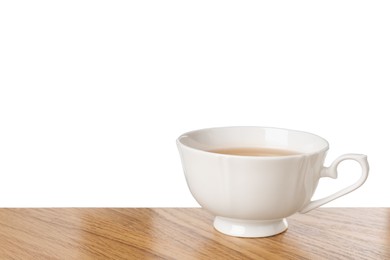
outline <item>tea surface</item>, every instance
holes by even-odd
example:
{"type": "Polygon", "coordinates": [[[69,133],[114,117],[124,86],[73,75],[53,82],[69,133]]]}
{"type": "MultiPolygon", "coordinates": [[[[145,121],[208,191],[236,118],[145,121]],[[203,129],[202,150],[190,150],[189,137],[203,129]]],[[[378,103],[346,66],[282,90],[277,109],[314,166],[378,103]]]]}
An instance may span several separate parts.
{"type": "Polygon", "coordinates": [[[250,156],[261,156],[265,157],[276,156],[284,156],[295,155],[299,154],[298,152],[289,150],[281,149],[268,148],[256,147],[232,147],[234,148],[229,148],[217,149],[209,150],[209,152],[231,155],[250,156]]]}

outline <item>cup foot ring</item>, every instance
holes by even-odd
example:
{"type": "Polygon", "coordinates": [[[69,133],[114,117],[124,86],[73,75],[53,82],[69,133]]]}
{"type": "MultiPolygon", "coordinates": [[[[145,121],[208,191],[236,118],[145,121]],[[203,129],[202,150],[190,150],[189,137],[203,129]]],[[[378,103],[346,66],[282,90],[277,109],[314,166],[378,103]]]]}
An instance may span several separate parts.
{"type": "Polygon", "coordinates": [[[227,235],[239,237],[246,237],[250,238],[259,237],[266,237],[276,235],[283,232],[288,229],[288,224],[286,218],[275,220],[262,221],[252,220],[245,220],[228,218],[217,216],[214,220],[214,228],[220,232],[227,235]]]}

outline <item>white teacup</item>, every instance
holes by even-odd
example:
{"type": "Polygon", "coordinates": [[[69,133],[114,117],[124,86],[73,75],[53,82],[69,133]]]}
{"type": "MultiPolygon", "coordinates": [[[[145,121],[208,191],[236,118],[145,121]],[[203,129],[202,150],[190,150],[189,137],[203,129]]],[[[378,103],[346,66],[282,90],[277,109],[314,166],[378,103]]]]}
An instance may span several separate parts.
{"type": "Polygon", "coordinates": [[[214,226],[218,231],[229,235],[243,237],[263,237],[275,235],[286,230],[288,225],[286,218],[297,212],[305,213],[356,189],[364,183],[368,175],[369,168],[366,155],[356,154],[347,154],[339,157],[328,167],[323,166],[324,161],[328,147],[328,143],[325,139],[310,133],[292,130],[260,127],[222,127],[194,131],[183,134],[176,140],[180,152],[183,168],[190,191],[201,206],[215,215],[214,226]],[[322,199],[311,201],[320,177],[326,177],[337,178],[337,167],[340,162],[348,159],[356,160],[361,166],[362,170],[360,179],[354,184],[331,195],[322,199]],[[282,149],[296,151],[297,154],[282,156],[256,156],[234,155],[215,153],[209,150],[232,148],[237,147],[257,147],[282,149]]]}

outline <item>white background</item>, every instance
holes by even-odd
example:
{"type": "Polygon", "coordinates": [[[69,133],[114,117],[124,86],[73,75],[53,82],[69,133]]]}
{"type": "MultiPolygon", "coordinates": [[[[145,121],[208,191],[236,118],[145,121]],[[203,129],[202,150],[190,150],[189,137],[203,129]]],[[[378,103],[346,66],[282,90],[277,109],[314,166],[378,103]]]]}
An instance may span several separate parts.
{"type": "MultiPolygon", "coordinates": [[[[327,205],[330,206],[390,206],[390,182],[389,161],[390,133],[389,118],[390,104],[388,90],[390,83],[390,6],[388,1],[125,1],[3,1],[0,5],[0,207],[35,206],[117,206],[124,207],[197,206],[186,185],[175,142],[181,133],[195,129],[218,126],[245,125],[273,126],[314,132],[331,142],[326,165],[342,153],[367,153],[371,169],[367,182],[358,190],[327,205]]],[[[340,180],[321,181],[317,198],[345,186],[357,179],[360,169],[351,161],[340,166],[340,180]]]]}

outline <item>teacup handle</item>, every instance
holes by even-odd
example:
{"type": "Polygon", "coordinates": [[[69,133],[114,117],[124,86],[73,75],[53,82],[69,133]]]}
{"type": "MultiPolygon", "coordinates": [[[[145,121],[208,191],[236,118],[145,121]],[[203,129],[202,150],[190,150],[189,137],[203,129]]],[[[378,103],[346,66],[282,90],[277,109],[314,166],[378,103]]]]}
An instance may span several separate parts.
{"type": "Polygon", "coordinates": [[[345,160],[353,160],[357,161],[360,165],[362,169],[361,177],[358,181],[351,185],[331,195],[324,198],[313,201],[311,201],[305,206],[300,210],[300,213],[306,213],[318,207],[335,199],[353,191],[361,186],[366,180],[368,176],[369,168],[368,162],[367,160],[367,156],[362,154],[345,154],[335,159],[332,164],[328,167],[324,167],[321,172],[321,177],[330,177],[336,179],[338,174],[337,167],[339,163],[345,160]]]}

